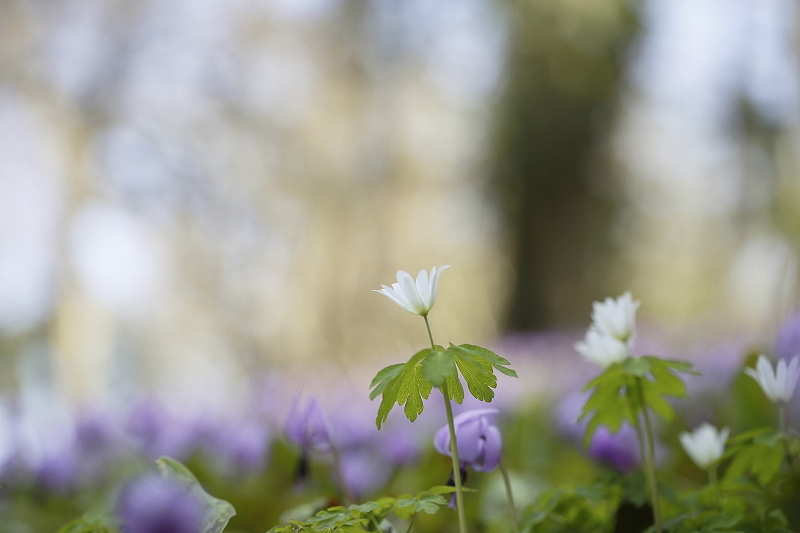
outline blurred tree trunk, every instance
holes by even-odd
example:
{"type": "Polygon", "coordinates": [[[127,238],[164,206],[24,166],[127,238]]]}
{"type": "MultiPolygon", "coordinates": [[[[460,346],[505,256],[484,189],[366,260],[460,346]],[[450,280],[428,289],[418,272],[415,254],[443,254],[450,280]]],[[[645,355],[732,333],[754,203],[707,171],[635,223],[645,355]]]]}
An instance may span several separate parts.
{"type": "Polygon", "coordinates": [[[559,0],[509,3],[510,36],[507,85],[498,110],[496,148],[491,181],[506,226],[510,257],[517,279],[511,284],[504,330],[527,330],[587,321],[590,299],[603,294],[605,277],[603,265],[610,251],[609,227],[614,206],[613,187],[604,171],[602,145],[613,113],[620,77],[622,60],[635,25],[630,14],[614,2],[601,3],[559,0]]]}

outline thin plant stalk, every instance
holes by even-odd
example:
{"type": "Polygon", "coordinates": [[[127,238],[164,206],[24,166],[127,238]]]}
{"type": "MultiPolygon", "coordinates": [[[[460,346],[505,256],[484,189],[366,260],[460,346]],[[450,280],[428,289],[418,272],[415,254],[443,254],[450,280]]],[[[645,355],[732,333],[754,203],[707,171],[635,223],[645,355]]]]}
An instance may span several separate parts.
{"type": "MultiPolygon", "coordinates": [[[[467,533],[467,527],[463,496],[462,484],[456,439],[454,420],[447,384],[445,381],[440,388],[443,395],[448,425],[450,440],[450,447],[453,470],[453,476],[456,492],[456,502],[460,533],[467,533]]],[[[435,350],[435,345],[432,335],[427,315],[423,315],[431,345],[435,350]]]]}
{"type": "Polygon", "coordinates": [[[644,462],[651,496],[654,522],[656,533],[661,533],[661,527],[659,497],[656,477],[655,464],[655,439],[653,430],[648,411],[645,403],[642,382],[642,377],[638,376],[635,379],[641,407],[642,417],[644,424],[644,435],[646,442],[645,446],[647,454],[642,458],[644,462]]]}
{"type": "Polygon", "coordinates": [[[718,482],[717,473],[717,468],[716,464],[712,464],[708,469],[709,484],[713,487],[715,504],[721,508],[721,504],[720,489],[718,482]]]}
{"type": "Polygon", "coordinates": [[[501,457],[499,461],[499,466],[503,479],[508,502],[513,533],[519,533],[519,529],[517,520],[516,511],[511,485],[508,473],[501,457]]]}
{"type": "MultiPolygon", "coordinates": [[[[414,513],[412,516],[407,529],[405,533],[410,533],[416,517],[418,513],[414,513]]],[[[380,526],[379,525],[376,531],[380,532],[381,530],[380,526]]]]}
{"type": "Polygon", "coordinates": [[[787,425],[787,409],[783,401],[777,403],[779,426],[781,434],[781,440],[785,451],[787,460],[790,468],[793,473],[796,471],[794,457],[788,439],[786,432],[787,425]]]}

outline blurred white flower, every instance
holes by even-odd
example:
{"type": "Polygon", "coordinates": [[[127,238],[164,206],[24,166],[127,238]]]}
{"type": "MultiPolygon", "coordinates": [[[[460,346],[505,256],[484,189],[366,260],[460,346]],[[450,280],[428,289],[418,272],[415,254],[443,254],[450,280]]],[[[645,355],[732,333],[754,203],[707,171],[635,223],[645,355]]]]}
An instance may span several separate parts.
{"type": "Polygon", "coordinates": [[[587,332],[584,340],[575,344],[574,347],[585,359],[603,368],[605,368],[617,362],[621,362],[631,355],[626,343],[597,329],[593,325],[587,332]]]}
{"type": "Polygon", "coordinates": [[[623,342],[630,343],[632,341],[635,331],[635,314],[640,302],[632,300],[631,292],[627,291],[617,299],[607,298],[602,302],[594,302],[592,314],[593,325],[600,331],[623,342]]]}
{"type": "Polygon", "coordinates": [[[397,283],[393,283],[391,287],[382,284],[382,290],[373,290],[385,295],[405,310],[418,315],[426,316],[432,307],[435,301],[439,275],[444,269],[449,268],[449,264],[437,268],[433,267],[430,273],[430,279],[426,270],[420,271],[415,281],[407,272],[401,270],[397,272],[397,283]]]}
{"type": "Polygon", "coordinates": [[[685,451],[696,464],[702,469],[706,469],[719,459],[723,455],[725,443],[729,434],[729,428],[725,428],[720,430],[708,423],[705,423],[700,426],[691,432],[684,432],[680,434],[679,439],[685,451]]]}
{"type": "Polygon", "coordinates": [[[745,373],[757,381],[767,397],[774,403],[783,402],[787,402],[793,394],[800,374],[800,361],[797,356],[793,357],[788,365],[783,358],[777,364],[776,370],[774,372],[771,364],[766,356],[761,354],[756,364],[756,369],[748,368],[744,369],[745,373]]]}

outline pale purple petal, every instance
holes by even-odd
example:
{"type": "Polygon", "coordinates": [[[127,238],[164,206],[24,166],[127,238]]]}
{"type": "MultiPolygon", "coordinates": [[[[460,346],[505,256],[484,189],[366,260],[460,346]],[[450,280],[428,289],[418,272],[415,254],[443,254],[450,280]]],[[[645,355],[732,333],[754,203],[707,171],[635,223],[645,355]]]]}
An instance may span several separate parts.
{"type": "Polygon", "coordinates": [[[476,462],[472,464],[472,468],[477,471],[491,471],[499,464],[502,445],[502,440],[500,432],[496,426],[490,425],[485,429],[484,444],[480,459],[476,462]]]}
{"type": "Polygon", "coordinates": [[[484,429],[480,419],[473,419],[465,423],[460,424],[456,431],[456,438],[459,460],[465,463],[472,463],[478,459],[481,449],[481,442],[484,433],[484,429]]]}

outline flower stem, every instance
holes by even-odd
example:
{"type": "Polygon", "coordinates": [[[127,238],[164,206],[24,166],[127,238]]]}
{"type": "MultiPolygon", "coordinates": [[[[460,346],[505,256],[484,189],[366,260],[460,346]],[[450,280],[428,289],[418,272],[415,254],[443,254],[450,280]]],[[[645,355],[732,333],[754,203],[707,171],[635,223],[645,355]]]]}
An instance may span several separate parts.
{"type": "MultiPolygon", "coordinates": [[[[456,502],[460,533],[467,533],[467,528],[463,496],[460,464],[457,447],[454,419],[446,380],[440,387],[444,400],[450,437],[450,447],[453,469],[453,476],[456,492],[456,502]]],[[[435,344],[432,335],[427,315],[423,315],[429,338],[431,347],[435,349],[435,344]]]]}
{"type": "Polygon", "coordinates": [[[512,490],[508,474],[501,457],[498,464],[503,478],[508,502],[513,533],[519,533],[519,530],[512,490]]]}
{"type": "Polygon", "coordinates": [[[654,522],[656,533],[661,533],[661,528],[659,498],[656,476],[655,465],[655,439],[653,430],[643,392],[642,377],[636,376],[636,384],[639,397],[642,415],[645,427],[644,437],[647,443],[642,443],[642,449],[648,453],[642,458],[644,462],[651,496],[654,522]]]}
{"type": "Polygon", "coordinates": [[[424,319],[427,330],[427,331],[431,345],[432,348],[435,348],[435,344],[432,335],[430,326],[427,315],[423,315],[423,319],[424,319]]]}
{"type": "Polygon", "coordinates": [[[722,509],[721,505],[721,501],[720,488],[718,483],[717,472],[717,468],[716,464],[712,464],[708,469],[708,473],[709,483],[713,488],[714,502],[718,508],[722,509]]]}
{"type": "Polygon", "coordinates": [[[453,475],[456,492],[456,501],[460,533],[467,533],[467,529],[466,520],[463,497],[461,474],[456,441],[456,436],[452,410],[446,382],[441,385],[441,390],[444,399],[450,438],[450,447],[453,469],[453,475]]]}

